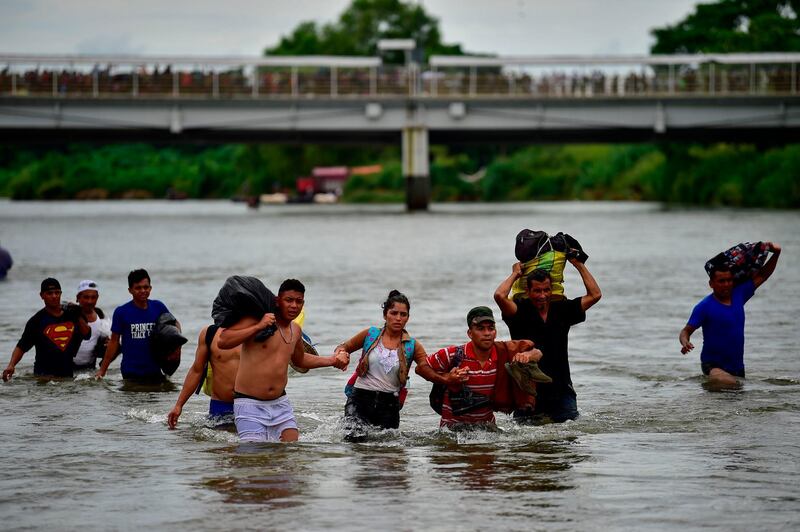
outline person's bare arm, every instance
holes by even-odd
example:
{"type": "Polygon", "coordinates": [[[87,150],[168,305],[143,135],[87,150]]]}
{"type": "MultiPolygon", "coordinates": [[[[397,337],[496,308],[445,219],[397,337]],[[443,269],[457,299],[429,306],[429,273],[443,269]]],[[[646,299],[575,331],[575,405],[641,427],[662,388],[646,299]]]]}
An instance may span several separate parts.
{"type": "Polygon", "coordinates": [[[765,282],[772,274],[775,270],[781,251],[781,248],[778,244],[771,242],[766,243],[768,250],[772,252],[772,255],[764,266],[757,272],[753,276],[753,282],[756,289],[765,282]]]}
{"type": "Polygon", "coordinates": [[[334,350],[334,355],[340,357],[344,362],[346,368],[348,364],[349,366],[350,358],[349,354],[363,347],[363,343],[370,329],[364,329],[348,340],[337,345],[334,350]]]}
{"type": "Polygon", "coordinates": [[[364,329],[349,339],[343,342],[336,346],[334,352],[344,351],[349,354],[363,347],[363,343],[370,329],[364,329]]]}
{"type": "Polygon", "coordinates": [[[115,359],[119,351],[120,337],[119,333],[113,332],[106,347],[106,352],[98,370],[95,375],[96,378],[102,378],[106,375],[108,368],[113,360],[115,359]]]}
{"type": "Polygon", "coordinates": [[[446,373],[440,373],[436,371],[426,362],[416,364],[415,370],[416,374],[431,382],[442,384],[449,387],[453,387],[462,384],[468,380],[468,368],[454,368],[446,373]]]}
{"type": "Polygon", "coordinates": [[[267,313],[259,320],[249,316],[241,319],[234,325],[226,329],[222,329],[217,344],[220,349],[232,349],[242,344],[262,330],[274,324],[276,320],[275,315],[271,313],[267,313]]]}
{"type": "Polygon", "coordinates": [[[469,379],[467,368],[453,368],[448,372],[437,372],[428,362],[428,357],[421,344],[418,341],[415,347],[414,359],[416,363],[415,373],[425,379],[431,382],[441,384],[454,389],[459,387],[469,379]]]}
{"type": "Polygon", "coordinates": [[[679,339],[681,346],[681,353],[685,355],[689,352],[694,349],[694,345],[690,342],[690,338],[692,334],[697,328],[687,324],[679,333],[679,339]]]}
{"type": "Polygon", "coordinates": [[[513,362],[517,362],[525,364],[532,362],[538,362],[542,358],[543,354],[539,349],[533,348],[533,349],[515,354],[512,359],[513,362]]]}
{"type": "Polygon", "coordinates": [[[197,388],[200,382],[210,356],[210,352],[205,342],[207,327],[204,327],[199,334],[197,347],[194,361],[185,378],[181,392],[173,408],[167,415],[167,421],[169,429],[174,429],[182,412],[182,408],[197,388]]]}
{"type": "MultiPolygon", "coordinates": [[[[349,355],[339,352],[332,356],[319,356],[310,354],[305,352],[302,341],[298,341],[292,354],[292,362],[295,366],[307,369],[313,369],[323,367],[328,367],[332,366],[343,371],[345,370],[349,361],[349,355]]],[[[299,326],[293,324],[297,329],[301,333],[299,326]]]]}
{"type": "Polygon", "coordinates": [[[24,351],[20,347],[16,346],[13,351],[10,361],[7,367],[2,374],[2,379],[6,382],[10,380],[15,371],[15,367],[23,357],[24,351]]]}
{"type": "Polygon", "coordinates": [[[508,296],[514,283],[522,276],[522,266],[519,261],[512,266],[512,273],[496,288],[494,295],[494,299],[501,311],[501,315],[505,317],[510,317],[515,315],[517,311],[517,304],[511,299],[508,296]]]}
{"type": "Polygon", "coordinates": [[[415,342],[414,361],[416,364],[415,373],[425,379],[431,382],[447,385],[452,384],[456,383],[450,381],[454,380],[446,373],[439,373],[432,368],[428,363],[427,359],[427,355],[421,343],[418,341],[415,342]]]}
{"type": "Polygon", "coordinates": [[[590,308],[600,300],[602,296],[602,294],[598,284],[584,263],[579,262],[576,258],[572,258],[568,260],[578,271],[581,277],[587,292],[584,296],[581,297],[581,307],[584,312],[590,308]]]}

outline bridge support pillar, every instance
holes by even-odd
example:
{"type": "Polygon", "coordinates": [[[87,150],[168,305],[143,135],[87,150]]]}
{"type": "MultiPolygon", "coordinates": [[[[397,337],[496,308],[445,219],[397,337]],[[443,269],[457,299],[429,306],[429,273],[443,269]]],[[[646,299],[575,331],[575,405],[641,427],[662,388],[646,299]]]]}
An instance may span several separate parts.
{"type": "Polygon", "coordinates": [[[428,131],[426,127],[413,126],[402,129],[402,169],[406,184],[406,206],[408,211],[427,210],[430,201],[431,189],[429,166],[428,131]]]}

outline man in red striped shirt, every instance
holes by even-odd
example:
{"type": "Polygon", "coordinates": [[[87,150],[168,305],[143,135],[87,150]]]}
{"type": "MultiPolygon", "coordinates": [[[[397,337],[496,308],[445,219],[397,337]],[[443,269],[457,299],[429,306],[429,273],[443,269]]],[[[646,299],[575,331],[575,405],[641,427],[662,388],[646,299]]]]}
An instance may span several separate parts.
{"type": "MultiPolygon", "coordinates": [[[[460,374],[465,372],[467,377],[464,383],[467,393],[473,395],[465,403],[462,391],[450,386],[445,394],[442,407],[441,427],[453,428],[460,426],[482,425],[495,426],[495,420],[492,399],[494,395],[498,369],[498,350],[495,344],[496,333],[495,322],[491,308],[480,306],[470,310],[467,316],[469,342],[463,346],[463,357],[457,368],[453,368],[458,347],[452,346],[442,349],[427,357],[428,364],[437,372],[446,373],[454,370],[460,374]]],[[[538,362],[543,354],[537,349],[522,350],[531,347],[531,342],[497,342],[503,344],[512,360],[520,363],[538,362]]]]}

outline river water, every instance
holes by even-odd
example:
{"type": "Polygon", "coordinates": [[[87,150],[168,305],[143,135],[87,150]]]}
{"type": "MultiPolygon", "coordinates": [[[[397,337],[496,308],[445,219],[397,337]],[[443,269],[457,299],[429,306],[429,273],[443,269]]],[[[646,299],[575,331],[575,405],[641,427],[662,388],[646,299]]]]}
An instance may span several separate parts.
{"type": "MultiPolygon", "coordinates": [[[[0,454],[5,458],[0,490],[2,529],[184,529],[513,530],[662,529],[797,530],[800,525],[800,334],[796,325],[800,278],[800,214],[796,212],[666,209],[656,204],[570,202],[499,205],[434,205],[430,212],[408,215],[399,207],[281,206],[252,211],[228,202],[0,203],[0,244],[11,251],[16,264],[0,287],[0,349],[5,365],[28,317],[41,307],[38,282],[52,274],[72,297],[79,280],[90,277],[100,284],[100,306],[110,312],[128,299],[126,274],[141,266],[151,273],[154,298],[164,300],[191,338],[172,391],[139,393],[122,390],[118,361],[102,383],[80,376],[73,381],[41,384],[32,378],[33,352],[25,355],[12,382],[0,385],[0,454]],[[428,384],[415,375],[399,428],[360,444],[343,443],[340,419],[347,375],[329,367],[290,377],[288,390],[302,434],[299,443],[240,446],[234,434],[204,427],[207,397],[191,397],[176,431],[166,429],[165,419],[192,358],[199,329],[209,321],[211,301],[228,274],[255,274],[273,289],[287,276],[306,283],[306,328],[322,353],[366,326],[380,324],[380,302],[396,287],[412,299],[410,330],[429,350],[465,340],[465,313],[474,305],[493,305],[492,292],[511,270],[515,234],[523,227],[571,233],[591,255],[587,264],[602,288],[603,298],[571,332],[570,359],[582,417],[566,424],[519,428],[501,414],[498,433],[452,434],[438,431],[437,417],[427,405],[428,384]],[[716,393],[703,389],[698,351],[683,357],[676,337],[695,303],[708,292],[703,261],[736,242],[773,239],[785,248],[776,272],[747,305],[747,382],[740,391],[716,393]]],[[[566,291],[572,297],[583,294],[578,275],[568,264],[566,291]]],[[[509,336],[501,323],[499,338],[509,336]]]]}

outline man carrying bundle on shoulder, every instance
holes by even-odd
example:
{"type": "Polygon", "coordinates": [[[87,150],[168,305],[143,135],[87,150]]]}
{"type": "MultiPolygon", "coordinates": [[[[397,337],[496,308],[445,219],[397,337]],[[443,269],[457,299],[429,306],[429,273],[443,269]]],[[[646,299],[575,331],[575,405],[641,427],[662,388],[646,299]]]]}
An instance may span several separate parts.
{"type": "Polygon", "coordinates": [[[709,378],[708,385],[714,388],[739,387],[739,378],[745,378],[744,353],[745,304],[755,292],[774,272],[782,247],[772,242],[752,244],[741,244],[724,252],[707,262],[706,267],[712,292],[695,306],[687,324],[680,332],[681,353],[685,355],[695,348],[690,341],[691,334],[699,328],[703,328],[703,345],[701,353],[701,370],[709,378]],[[767,252],[773,253],[770,259],[763,265],[767,252]]]}
{"type": "MultiPolygon", "coordinates": [[[[259,316],[248,315],[252,310],[243,312],[236,317],[236,321],[221,331],[217,345],[221,349],[234,349],[241,346],[240,360],[234,386],[234,408],[235,422],[240,442],[289,442],[298,440],[299,433],[293,410],[285,391],[288,381],[288,370],[290,361],[300,368],[315,368],[332,366],[344,370],[347,365],[346,357],[338,355],[328,357],[316,356],[306,353],[303,348],[302,331],[299,325],[293,321],[301,312],[304,304],[305,288],[299,280],[287,279],[281,284],[275,303],[275,312],[264,312],[259,316]]],[[[233,283],[241,285],[242,280],[252,285],[254,278],[234,277],[227,280],[226,285],[233,283]]],[[[223,291],[232,293],[236,290],[223,287],[223,291]]],[[[228,299],[232,301],[236,300],[235,294],[231,293],[228,299]]]]}

